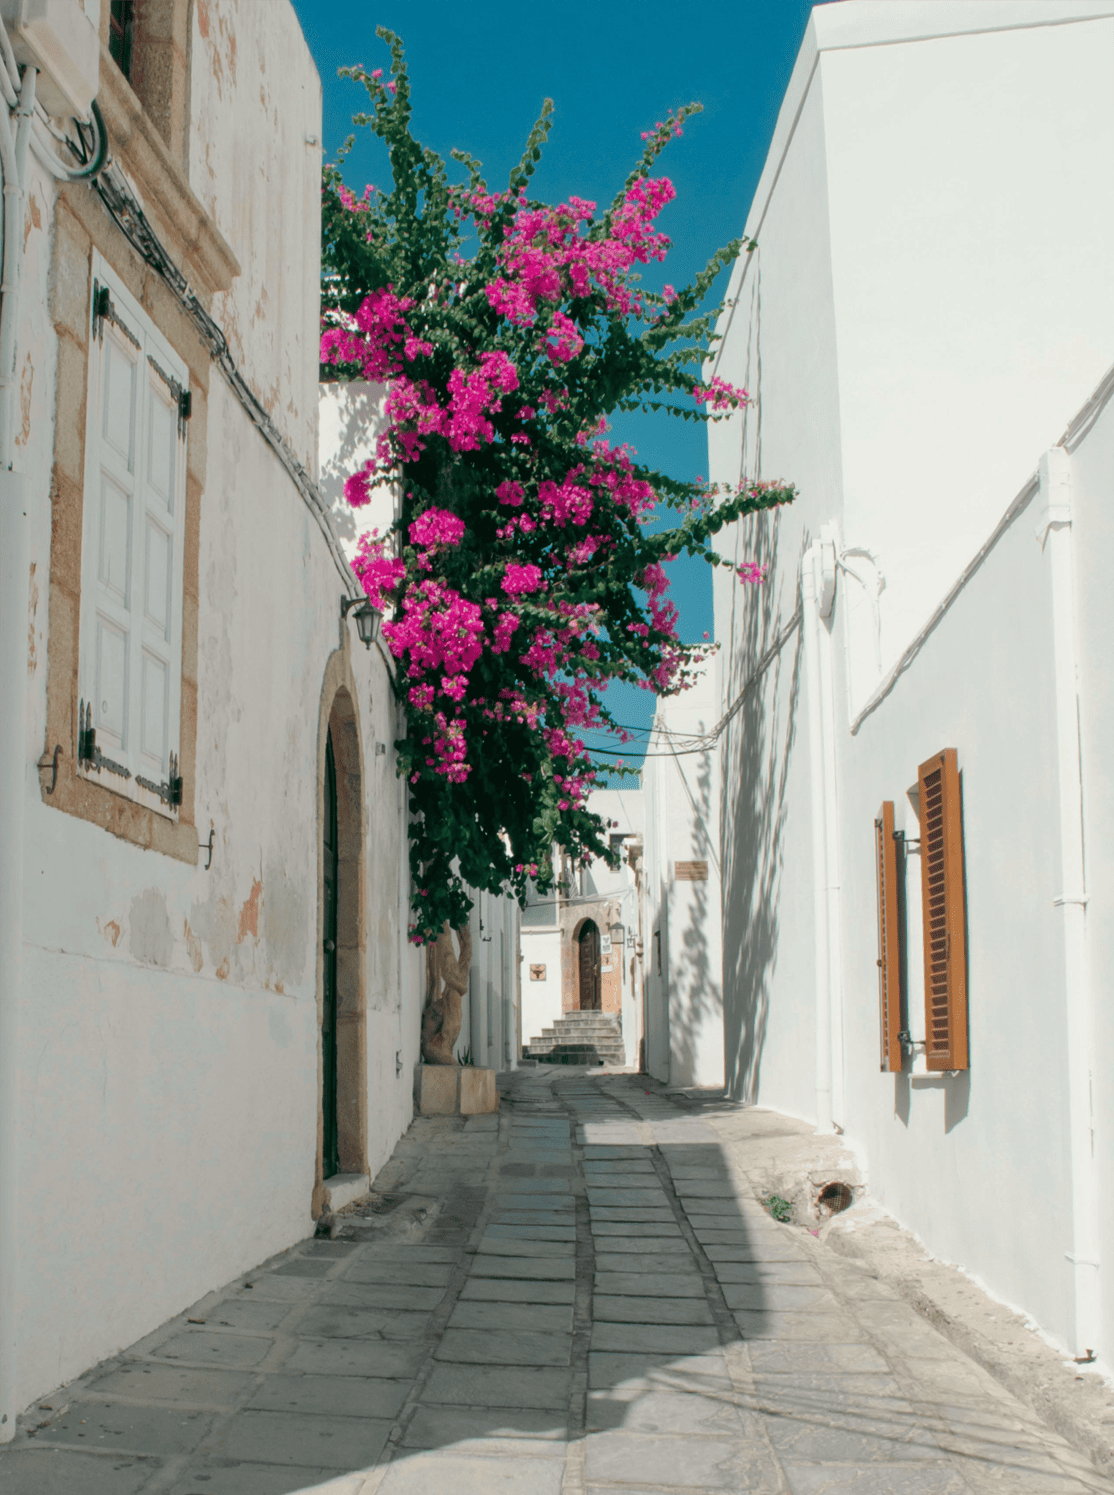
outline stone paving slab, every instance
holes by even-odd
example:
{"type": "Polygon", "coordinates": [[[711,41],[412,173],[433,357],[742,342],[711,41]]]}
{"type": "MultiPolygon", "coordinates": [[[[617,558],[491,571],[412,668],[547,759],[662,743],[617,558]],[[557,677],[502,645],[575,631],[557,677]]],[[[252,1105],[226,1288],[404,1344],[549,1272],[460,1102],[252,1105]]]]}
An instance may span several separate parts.
{"type": "Polygon", "coordinates": [[[519,1407],[566,1411],[570,1389],[570,1371],[562,1367],[478,1367],[471,1365],[440,1364],[433,1368],[421,1398],[427,1403],[443,1403],[482,1407],[514,1408],[519,1407]]]}
{"type": "Polygon", "coordinates": [[[220,1409],[239,1404],[250,1392],[257,1379],[250,1373],[219,1370],[201,1370],[145,1361],[125,1362],[116,1368],[96,1377],[90,1382],[89,1391],[92,1396],[128,1398],[153,1402],[169,1402],[192,1407],[220,1409]]]}
{"type": "Polygon", "coordinates": [[[572,1258],[575,1254],[575,1242],[568,1242],[510,1238],[488,1234],[476,1246],[476,1256],[522,1257],[527,1258],[572,1258]]]}
{"type": "Polygon", "coordinates": [[[172,1486],[167,1495],[290,1495],[312,1490],[314,1495],[359,1495],[360,1486],[364,1483],[363,1476],[338,1476],[333,1469],[251,1463],[243,1461],[215,1463],[207,1461],[194,1467],[172,1486]]]}
{"type": "Polygon", "coordinates": [[[159,1470],[160,1465],[155,1459],[138,1459],[120,1455],[97,1456],[54,1448],[17,1446],[3,1450],[2,1461],[3,1495],[110,1495],[137,1495],[159,1470]]]}
{"type": "Polygon", "coordinates": [[[595,1323],[608,1322],[659,1324],[710,1325],[715,1322],[711,1309],[705,1300],[692,1298],[666,1298],[662,1297],[640,1298],[629,1296],[607,1296],[597,1293],[593,1297],[592,1311],[595,1323]]]}
{"type": "Polygon", "coordinates": [[[392,1425],[389,1420],[366,1417],[319,1415],[246,1409],[232,1421],[214,1445],[214,1455],[230,1460],[274,1464],[312,1465],[333,1470],[347,1471],[375,1465],[381,1455],[392,1425]]]}
{"type": "Polygon", "coordinates": [[[396,1416],[406,1398],[407,1388],[405,1381],[375,1379],[356,1376],[274,1374],[266,1377],[245,1401],[247,1409],[277,1412],[391,1419],[396,1416]]]}
{"type": "Polygon", "coordinates": [[[563,1463],[544,1457],[476,1458],[450,1454],[434,1454],[393,1463],[379,1489],[379,1495],[515,1495],[528,1491],[541,1495],[560,1495],[563,1481],[563,1463]]]}
{"type": "Polygon", "coordinates": [[[573,1328],[573,1305],[541,1305],[530,1303],[496,1303],[463,1299],[458,1301],[446,1324],[448,1329],[496,1330],[500,1329],[535,1330],[571,1335],[573,1328]]]}
{"type": "Polygon", "coordinates": [[[690,1325],[669,1325],[616,1322],[600,1322],[593,1325],[590,1342],[591,1351],[689,1355],[715,1349],[720,1342],[716,1328],[690,1325]]]}
{"type": "Polygon", "coordinates": [[[878,1280],[765,1213],[751,1193],[744,1142],[725,1144],[689,1103],[673,1102],[638,1076],[524,1071],[499,1080],[515,1099],[500,1116],[416,1120],[375,1184],[381,1194],[430,1197],[439,1206],[405,1238],[358,1219],[351,1238],[308,1240],[232,1283],[50,1398],[0,1453],[0,1495],[474,1495],[724,1495],[724,1491],[800,1495],[1114,1495],[1114,1487],[878,1280]]]}
{"type": "Polygon", "coordinates": [[[487,1230],[487,1239],[502,1239],[543,1240],[575,1242],[575,1226],[536,1224],[515,1225],[499,1223],[491,1223],[487,1230]]]}
{"type": "Polygon", "coordinates": [[[705,1298],[705,1290],[696,1265],[691,1264],[688,1272],[667,1274],[651,1272],[596,1272],[595,1277],[595,1292],[609,1296],[628,1295],[638,1297],[648,1296],[705,1298]]]}
{"type": "Polygon", "coordinates": [[[572,1304],[575,1296],[575,1283],[572,1279],[565,1281],[516,1280],[500,1278],[471,1277],[464,1285],[460,1294],[460,1301],[483,1301],[546,1304],[572,1304]]]}
{"type": "Polygon", "coordinates": [[[476,1256],[472,1269],[472,1275],[476,1277],[492,1277],[510,1279],[573,1280],[575,1276],[575,1263],[569,1258],[542,1257],[476,1256]]]}
{"type": "Polygon", "coordinates": [[[78,1400],[51,1423],[51,1443],[83,1447],[103,1452],[132,1454],[185,1453],[195,1448],[212,1429],[215,1420],[212,1414],[182,1409],[175,1406],[147,1406],[78,1400]]]}

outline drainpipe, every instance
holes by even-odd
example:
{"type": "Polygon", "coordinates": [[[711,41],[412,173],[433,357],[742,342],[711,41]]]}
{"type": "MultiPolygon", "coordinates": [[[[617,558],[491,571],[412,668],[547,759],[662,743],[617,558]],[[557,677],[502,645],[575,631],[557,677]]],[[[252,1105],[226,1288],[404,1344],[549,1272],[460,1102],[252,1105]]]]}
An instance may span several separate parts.
{"type": "Polygon", "coordinates": [[[1100,1343],[1099,1206],[1094,1154],[1093,1085],[1094,1021],[1086,948],[1086,894],[1079,719],[1078,656],[1074,600],[1070,455],[1062,446],[1047,451],[1038,465],[1042,510],[1036,536],[1049,556],[1051,575],[1062,892],[1053,900],[1062,917],[1067,1022],[1073,1245],[1067,1256],[1073,1267],[1075,1310],[1074,1330],[1076,1355],[1087,1356],[1100,1343]]]}
{"type": "Polygon", "coordinates": [[[802,617],[801,626],[804,646],[809,740],[810,792],[812,811],[815,989],[815,1105],[817,1133],[832,1133],[831,999],[825,808],[824,739],[817,585],[817,560],[821,545],[815,540],[805,553],[801,565],[802,617]]]}
{"type": "Polygon", "coordinates": [[[833,682],[833,652],[832,619],[835,605],[837,545],[834,525],[825,525],[820,532],[814,564],[816,576],[816,632],[820,687],[824,793],[825,893],[827,908],[828,983],[830,1006],[830,1062],[833,1123],[844,1124],[843,1028],[842,984],[841,899],[836,768],[835,697],[833,682]]]}
{"type": "Polygon", "coordinates": [[[37,74],[31,67],[24,73],[14,114],[0,106],[0,166],[3,176],[3,218],[0,257],[0,1098],[0,1444],[13,1439],[18,1408],[16,1397],[19,1241],[17,1229],[18,1196],[18,1018],[22,967],[24,808],[27,791],[26,714],[29,559],[28,500],[23,476],[12,471],[14,392],[26,168],[37,74]]]}

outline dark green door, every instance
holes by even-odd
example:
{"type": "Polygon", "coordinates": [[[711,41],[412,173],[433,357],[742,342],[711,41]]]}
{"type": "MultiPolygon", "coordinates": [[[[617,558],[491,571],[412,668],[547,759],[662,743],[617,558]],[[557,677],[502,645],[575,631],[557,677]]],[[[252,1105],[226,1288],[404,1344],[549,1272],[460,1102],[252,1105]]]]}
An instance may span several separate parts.
{"type": "Polygon", "coordinates": [[[339,1172],[337,1106],[337,1001],[336,960],[338,871],[337,796],[335,760],[330,732],[326,746],[325,796],[323,823],[323,1005],[322,1009],[323,1111],[323,1178],[329,1178],[339,1172]]]}

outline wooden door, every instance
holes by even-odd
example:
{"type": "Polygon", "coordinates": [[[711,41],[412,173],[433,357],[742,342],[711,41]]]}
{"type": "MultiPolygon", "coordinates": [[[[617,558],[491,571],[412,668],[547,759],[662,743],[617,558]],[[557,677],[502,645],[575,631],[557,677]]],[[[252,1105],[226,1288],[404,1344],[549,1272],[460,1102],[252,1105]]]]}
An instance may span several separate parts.
{"type": "Polygon", "coordinates": [[[336,771],[331,734],[327,736],[323,828],[323,951],[322,1058],[322,1105],[323,1139],[322,1176],[327,1179],[339,1172],[337,1101],[337,968],[336,955],[338,890],[338,828],[336,771]]]}
{"type": "Polygon", "coordinates": [[[579,939],[579,1010],[601,1010],[600,960],[600,939],[598,927],[589,919],[582,928],[579,939]]]}

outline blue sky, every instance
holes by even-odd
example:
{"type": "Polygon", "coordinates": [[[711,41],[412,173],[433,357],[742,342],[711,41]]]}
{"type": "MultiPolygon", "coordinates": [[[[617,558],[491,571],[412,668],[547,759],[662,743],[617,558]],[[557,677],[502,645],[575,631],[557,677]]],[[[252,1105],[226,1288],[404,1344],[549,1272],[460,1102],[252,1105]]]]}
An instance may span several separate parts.
{"type": "MultiPolygon", "coordinates": [[[[659,170],[673,179],[678,198],[664,211],[659,225],[674,241],[668,259],[645,276],[650,288],[687,283],[717,248],[741,233],[811,6],[804,0],[744,0],[706,7],[625,0],[567,1],[552,7],[480,0],[464,5],[429,0],[421,6],[388,0],[375,4],[339,4],[334,0],[292,0],[324,86],[324,157],[333,159],[367,97],[361,87],[337,77],[338,67],[354,63],[386,67],[390,56],[374,29],[385,24],[404,39],[412,83],[415,136],[444,156],[457,146],[482,159],[489,184],[502,187],[546,96],[556,106],[548,146],[530,189],[535,196],[555,202],[574,194],[606,204],[642,150],[640,135],[673,108],[698,99],[705,107],[660,159],[659,170]]],[[[615,437],[629,440],[649,464],[689,479],[707,471],[705,431],[694,423],[646,417],[615,422],[615,437]]],[[[712,627],[711,572],[703,562],[682,560],[673,564],[671,579],[683,639],[698,640],[712,627]]],[[[353,189],[387,182],[385,151],[367,131],[359,131],[344,174],[353,189]]],[[[644,728],[652,716],[653,696],[625,687],[609,702],[625,722],[644,728]]],[[[721,297],[726,287],[726,271],[715,288],[721,297]]]]}

